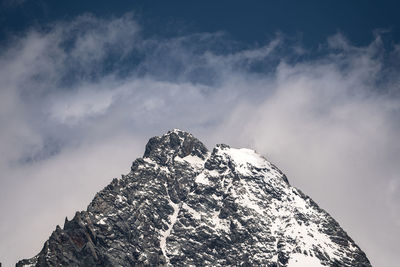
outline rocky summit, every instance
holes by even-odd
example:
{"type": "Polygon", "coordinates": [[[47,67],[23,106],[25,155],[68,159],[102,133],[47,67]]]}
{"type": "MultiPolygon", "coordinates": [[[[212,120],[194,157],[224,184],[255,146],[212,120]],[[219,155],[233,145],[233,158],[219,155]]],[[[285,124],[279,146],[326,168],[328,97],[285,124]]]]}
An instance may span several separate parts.
{"type": "Polygon", "coordinates": [[[286,177],[279,169],[253,150],[232,148],[227,145],[217,145],[211,152],[197,139],[187,132],[173,130],[162,136],[151,138],[147,144],[143,158],[135,159],[130,172],[119,179],[115,179],[95,196],[86,211],[78,212],[71,221],[66,220],[63,228],[57,226],[36,257],[19,261],[16,266],[276,266],[303,267],[322,266],[372,266],[365,254],[330,215],[298,189],[290,185],[286,177]]]}

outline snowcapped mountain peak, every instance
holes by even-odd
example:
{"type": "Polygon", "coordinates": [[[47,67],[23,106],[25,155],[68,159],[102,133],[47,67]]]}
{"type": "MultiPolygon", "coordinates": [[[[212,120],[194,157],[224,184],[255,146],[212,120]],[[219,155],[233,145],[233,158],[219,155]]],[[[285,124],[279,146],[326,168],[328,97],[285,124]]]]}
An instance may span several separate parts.
{"type": "Polygon", "coordinates": [[[134,160],[130,173],[120,179],[114,179],[108,186],[98,193],[85,211],[77,213],[73,220],[65,222],[64,228],[57,227],[38,255],[30,259],[19,262],[17,266],[58,266],[63,265],[86,266],[274,266],[371,266],[366,256],[335,220],[309,197],[290,185],[285,175],[275,166],[251,149],[238,149],[222,144],[216,146],[211,152],[191,134],[175,129],[162,136],[151,138],[147,144],[143,158],[134,160]]]}

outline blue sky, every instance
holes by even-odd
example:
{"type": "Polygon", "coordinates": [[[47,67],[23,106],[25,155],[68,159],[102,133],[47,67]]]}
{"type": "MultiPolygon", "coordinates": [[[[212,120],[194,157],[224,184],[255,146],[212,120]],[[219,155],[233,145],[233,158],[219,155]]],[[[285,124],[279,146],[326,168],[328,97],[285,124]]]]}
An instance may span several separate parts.
{"type": "Polygon", "coordinates": [[[373,32],[378,29],[389,30],[386,34],[390,41],[396,42],[400,41],[400,33],[397,1],[319,1],[315,0],[299,1],[245,1],[192,1],[136,1],[118,0],[109,5],[109,1],[70,1],[66,2],[18,0],[7,0],[3,2],[0,24],[1,36],[3,40],[11,33],[24,30],[35,25],[40,25],[61,19],[70,19],[83,13],[90,13],[102,17],[119,16],[131,11],[137,14],[136,20],[143,26],[145,35],[168,36],[175,36],[195,32],[210,32],[223,31],[228,33],[232,39],[248,44],[262,43],[272,38],[276,32],[282,32],[295,38],[299,38],[307,46],[316,47],[329,36],[341,31],[350,41],[358,45],[366,45],[374,38],[373,32]]]}
{"type": "Polygon", "coordinates": [[[0,221],[0,261],[8,265],[37,253],[57,224],[62,225],[66,214],[70,219],[76,210],[83,210],[96,192],[122,173],[127,173],[132,161],[143,154],[146,141],[152,136],[162,134],[175,127],[190,131],[211,149],[217,143],[227,143],[234,147],[251,147],[264,155],[287,174],[290,182],[309,195],[335,218],[367,254],[374,266],[396,266],[400,252],[397,238],[400,234],[400,174],[399,159],[400,105],[399,90],[400,34],[396,3],[387,1],[248,1],[244,4],[237,1],[200,2],[114,1],[112,5],[105,1],[25,1],[3,1],[0,16],[0,147],[0,213],[8,215],[0,221]]]}

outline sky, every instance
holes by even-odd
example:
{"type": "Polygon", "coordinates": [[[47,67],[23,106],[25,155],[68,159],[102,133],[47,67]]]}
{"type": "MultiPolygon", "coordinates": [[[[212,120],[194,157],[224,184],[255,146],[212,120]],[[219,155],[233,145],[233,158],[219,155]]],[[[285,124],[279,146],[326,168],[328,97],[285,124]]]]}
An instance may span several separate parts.
{"type": "Polygon", "coordinates": [[[12,266],[18,260],[36,255],[57,225],[63,225],[65,217],[72,218],[76,210],[84,210],[96,193],[104,187],[115,177],[128,173],[133,160],[143,155],[145,144],[149,138],[177,128],[191,132],[211,149],[218,143],[255,149],[286,173],[291,184],[299,188],[330,213],[365,252],[374,266],[396,266],[400,252],[398,241],[400,234],[400,51],[400,19],[397,14],[398,6],[395,1],[242,1],[112,1],[63,1],[3,0],[0,4],[0,167],[0,260],[4,266],[12,266]]]}

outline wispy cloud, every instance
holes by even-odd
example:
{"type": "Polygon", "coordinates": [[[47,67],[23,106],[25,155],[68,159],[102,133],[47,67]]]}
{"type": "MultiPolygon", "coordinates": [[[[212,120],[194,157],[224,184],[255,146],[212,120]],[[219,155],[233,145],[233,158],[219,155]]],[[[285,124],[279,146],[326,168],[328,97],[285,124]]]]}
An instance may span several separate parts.
{"type": "Polygon", "coordinates": [[[8,214],[0,223],[0,255],[7,255],[7,264],[37,252],[56,224],[62,224],[64,215],[72,216],[75,210],[84,208],[94,194],[113,177],[128,171],[130,162],[142,154],[144,145],[148,138],[176,127],[191,131],[210,146],[223,141],[234,146],[250,146],[264,154],[288,174],[291,182],[302,189],[331,213],[357,241],[376,265],[390,265],[397,261],[400,211],[396,204],[400,194],[398,183],[400,148],[398,143],[400,102],[399,97],[398,65],[389,59],[399,55],[398,47],[386,51],[379,36],[367,47],[356,47],[339,34],[331,37],[315,53],[289,43],[285,36],[279,34],[269,43],[261,46],[245,47],[230,40],[222,33],[195,34],[168,39],[145,39],[132,14],[117,18],[101,19],[88,15],[30,30],[2,48],[0,56],[0,137],[1,155],[0,214],[8,214]]]}

